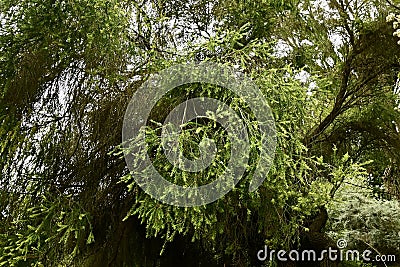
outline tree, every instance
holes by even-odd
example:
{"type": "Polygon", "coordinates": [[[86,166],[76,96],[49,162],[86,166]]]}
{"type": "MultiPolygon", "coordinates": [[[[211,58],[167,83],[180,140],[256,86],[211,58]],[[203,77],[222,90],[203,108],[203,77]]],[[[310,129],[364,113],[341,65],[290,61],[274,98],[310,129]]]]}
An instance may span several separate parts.
{"type": "MultiPolygon", "coordinates": [[[[252,1],[159,1],[145,0],[136,2],[107,0],[45,1],[26,0],[17,2],[2,0],[1,8],[0,58],[3,66],[0,70],[0,166],[1,170],[0,265],[32,266],[51,266],[56,263],[67,266],[161,266],[172,265],[179,259],[188,263],[247,266],[260,264],[255,253],[265,245],[275,249],[312,248],[318,250],[335,245],[335,238],[346,229],[335,222],[335,216],[349,206],[353,200],[340,199],[340,191],[356,179],[373,192],[364,196],[366,203],[387,203],[372,198],[399,198],[398,175],[398,74],[400,53],[397,34],[398,18],[389,12],[398,12],[398,8],[389,2],[373,1],[252,1]],[[250,133],[250,158],[244,178],[229,194],[211,204],[193,208],[183,208],[162,204],[148,195],[136,184],[121,155],[121,130],[125,109],[134,92],[153,74],[173,65],[190,61],[209,61],[228,66],[234,66],[249,77],[258,85],[273,111],[277,133],[277,148],[273,165],[262,186],[255,192],[248,192],[248,186],[259,159],[259,136],[254,115],[236,94],[208,84],[191,84],[178,88],[157,104],[148,123],[147,140],[154,164],[163,175],[172,173],[171,181],[184,185],[215,180],[230,159],[225,131],[211,120],[186,125],[181,136],[183,153],[190,158],[197,158],[199,141],[206,135],[216,140],[221,164],[214,163],[212,171],[192,175],[179,171],[167,161],[161,148],[159,125],[176,105],[196,96],[207,96],[224,101],[245,120],[250,133]]],[[[365,216],[370,216],[370,209],[366,209],[365,216]]]]}

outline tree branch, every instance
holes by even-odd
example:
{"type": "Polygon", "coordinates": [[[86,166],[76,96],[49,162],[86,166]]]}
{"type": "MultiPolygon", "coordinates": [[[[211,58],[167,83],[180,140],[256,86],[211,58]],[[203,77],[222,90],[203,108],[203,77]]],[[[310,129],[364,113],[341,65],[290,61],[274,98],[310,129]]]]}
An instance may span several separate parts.
{"type": "Polygon", "coordinates": [[[332,110],[328,116],[309,134],[303,139],[303,144],[309,148],[314,141],[322,134],[335,119],[339,115],[343,112],[342,108],[345,101],[348,96],[347,91],[352,68],[351,66],[354,58],[354,54],[351,54],[346,61],[342,74],[341,85],[337,96],[336,97],[334,106],[332,110]]]}
{"type": "Polygon", "coordinates": [[[400,7],[399,7],[395,5],[391,2],[389,1],[391,0],[386,0],[387,3],[392,7],[398,10],[400,10],[400,7]]]}

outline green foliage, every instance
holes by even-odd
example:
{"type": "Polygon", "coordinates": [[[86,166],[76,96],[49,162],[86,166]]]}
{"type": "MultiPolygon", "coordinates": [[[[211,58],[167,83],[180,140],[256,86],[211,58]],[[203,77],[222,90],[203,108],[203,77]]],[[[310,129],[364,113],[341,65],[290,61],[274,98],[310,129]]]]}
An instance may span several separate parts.
{"type": "Polygon", "coordinates": [[[59,199],[49,199],[44,196],[40,203],[36,205],[32,202],[32,198],[27,195],[17,207],[13,207],[12,214],[5,214],[5,219],[10,221],[8,225],[4,227],[0,233],[0,266],[47,266],[57,261],[58,266],[70,266],[82,249],[85,250],[85,246],[94,242],[90,215],[86,212],[76,203],[71,203],[71,199],[67,196],[59,199]]]}
{"type": "Polygon", "coordinates": [[[399,255],[399,250],[400,242],[399,235],[400,229],[399,227],[400,223],[399,205],[398,201],[381,200],[373,199],[361,193],[347,193],[340,202],[335,202],[331,209],[332,220],[330,233],[334,239],[345,238],[350,246],[346,249],[368,249],[376,253],[386,255],[399,255]]]}
{"type": "MultiPolygon", "coordinates": [[[[0,266],[28,266],[82,265],[92,253],[114,254],[108,265],[130,248],[116,246],[124,236],[127,220],[138,220],[145,226],[147,237],[133,241],[140,244],[160,237],[165,247],[153,249],[167,254],[182,237],[192,241],[205,254],[227,265],[257,265],[253,254],[265,244],[274,249],[302,247],[302,239],[320,210],[327,206],[333,219],[324,229],[336,238],[345,234],[353,246],[363,246],[367,243],[383,251],[398,248],[398,208],[395,199],[399,199],[399,105],[398,78],[400,51],[398,44],[398,17],[389,14],[397,9],[383,1],[331,1],[325,6],[315,1],[196,1],[156,1],[76,0],[70,1],[0,0],[0,220],[0,266]],[[129,98],[149,76],[169,66],[190,61],[210,61],[231,66],[247,75],[258,85],[273,111],[277,129],[277,149],[273,165],[262,186],[255,192],[248,192],[248,186],[259,159],[260,137],[254,115],[240,97],[221,88],[203,84],[192,84],[180,87],[160,101],[152,112],[148,125],[146,139],[153,163],[159,172],[172,182],[187,186],[208,183],[223,172],[229,159],[230,144],[222,127],[211,120],[187,123],[179,138],[181,151],[189,158],[198,158],[200,141],[205,137],[215,140],[219,153],[209,170],[198,173],[185,173],[170,164],[161,150],[160,126],[168,113],[177,105],[192,97],[207,96],[224,101],[244,119],[248,129],[251,151],[245,175],[235,189],[221,199],[209,205],[192,208],[180,208],[161,204],[147,195],[135,184],[122,159],[120,149],[122,120],[129,98]]],[[[164,263],[162,257],[146,264],[150,266],[164,263]]],[[[146,261],[138,258],[133,261],[139,265],[146,261]]]]}

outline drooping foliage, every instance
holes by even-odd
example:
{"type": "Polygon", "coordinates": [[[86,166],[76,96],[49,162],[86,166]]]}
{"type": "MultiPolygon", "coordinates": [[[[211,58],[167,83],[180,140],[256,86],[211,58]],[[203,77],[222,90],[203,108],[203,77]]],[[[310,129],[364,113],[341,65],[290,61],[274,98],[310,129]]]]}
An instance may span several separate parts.
{"type": "Polygon", "coordinates": [[[180,261],[220,265],[260,265],[255,253],[265,245],[277,249],[303,248],[306,244],[321,250],[345,233],[352,233],[354,241],[373,226],[375,246],[395,254],[386,243],[393,237],[394,226],[390,223],[375,227],[379,220],[372,211],[378,204],[387,218],[399,197],[399,79],[398,8],[387,1],[240,1],[118,1],[110,0],[38,1],[30,0],[16,1],[0,0],[0,172],[0,266],[168,266],[180,261]],[[124,113],[132,95],[153,74],[175,64],[208,60],[232,67],[251,78],[259,87],[273,112],[277,133],[277,146],[274,162],[262,186],[255,192],[248,192],[248,186],[258,162],[259,136],[254,115],[236,94],[208,84],[191,84],[177,88],[153,109],[146,140],[152,154],[152,161],[161,174],[178,184],[189,186],[199,182],[206,183],[217,178],[231,157],[225,131],[210,119],[186,125],[180,136],[183,153],[190,158],[197,158],[199,143],[204,135],[216,141],[219,153],[212,170],[197,174],[185,173],[170,164],[163,154],[160,143],[160,124],[175,106],[193,97],[206,96],[226,102],[242,117],[250,131],[251,152],[246,174],[234,190],[214,203],[194,208],[181,208],[160,203],[142,191],[135,182],[122,156],[121,135],[124,113]],[[355,199],[343,197],[342,190],[350,188],[360,195],[361,186],[367,190],[355,205],[355,199]],[[318,221],[328,208],[330,220],[318,221]],[[372,224],[360,225],[360,218],[372,224]]]}

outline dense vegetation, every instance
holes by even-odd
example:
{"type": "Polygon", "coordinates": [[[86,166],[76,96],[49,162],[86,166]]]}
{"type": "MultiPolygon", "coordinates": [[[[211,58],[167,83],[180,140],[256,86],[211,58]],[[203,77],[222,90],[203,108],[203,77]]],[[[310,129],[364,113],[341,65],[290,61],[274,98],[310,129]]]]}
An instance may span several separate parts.
{"type": "MultiPolygon", "coordinates": [[[[235,266],[293,266],[292,262],[260,262],[255,255],[266,245],[272,249],[314,249],[319,251],[334,246],[340,237],[348,240],[348,248],[369,249],[378,254],[394,254],[400,261],[400,131],[400,75],[400,6],[389,1],[333,0],[327,1],[293,0],[288,1],[272,0],[253,1],[157,0],[120,1],[114,0],[67,0],[63,1],[37,0],[0,0],[0,266],[235,266]],[[124,113],[133,94],[151,75],[177,63],[208,61],[232,67],[248,76],[259,86],[273,113],[277,132],[277,144],[274,162],[262,186],[256,192],[249,192],[248,185],[258,161],[257,144],[259,137],[253,114],[236,94],[208,84],[191,84],[177,88],[153,109],[146,140],[153,153],[152,160],[159,170],[177,183],[192,185],[195,178],[204,183],[214,180],[229,159],[223,129],[209,120],[185,128],[180,137],[187,157],[197,158],[196,148],[203,134],[215,138],[220,155],[214,169],[194,177],[171,166],[161,153],[158,126],[175,106],[192,97],[207,96],[227,102],[247,122],[252,146],[247,174],[229,194],[208,205],[188,208],[166,205],[147,195],[134,181],[122,156],[121,135],[124,113]]],[[[362,262],[341,262],[343,266],[363,266],[362,262]]],[[[323,262],[321,266],[337,266],[338,262],[323,262]]]]}

